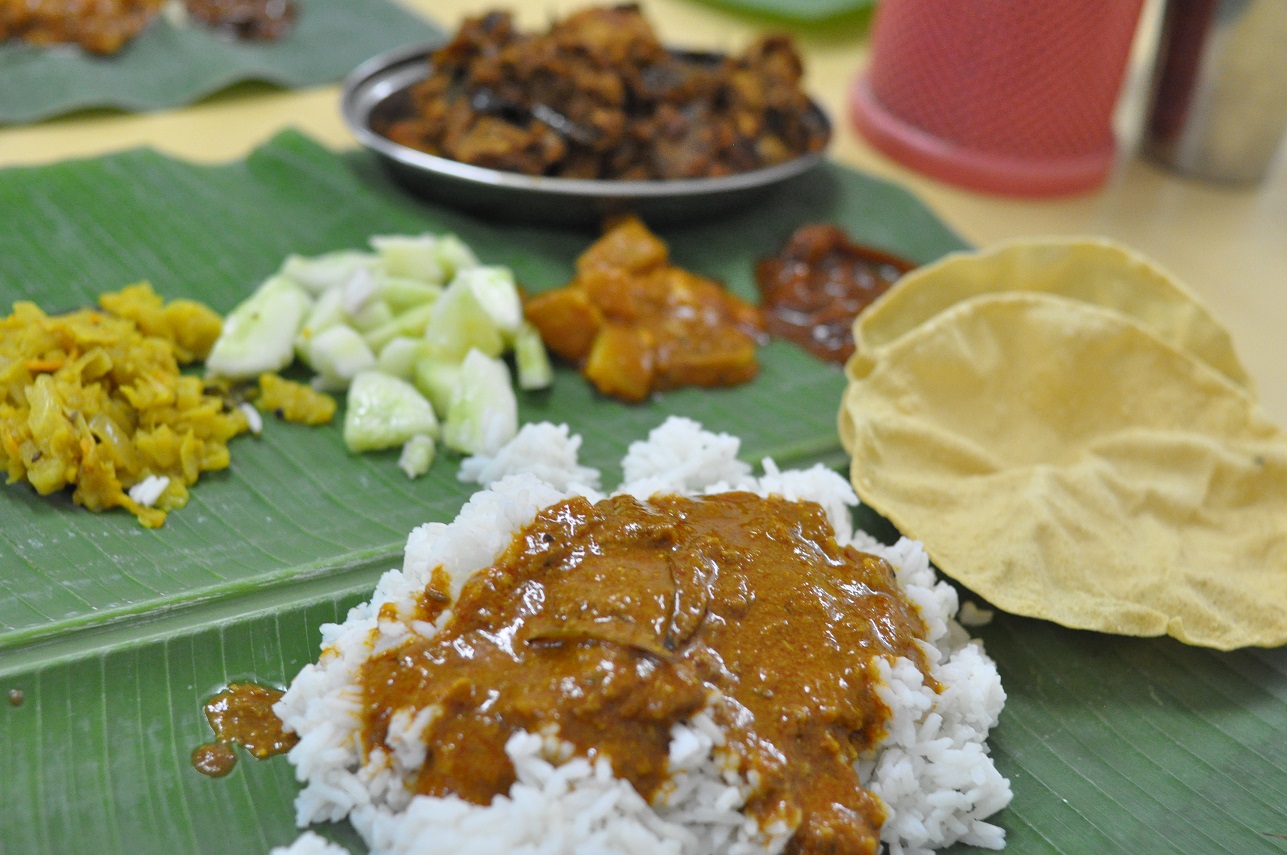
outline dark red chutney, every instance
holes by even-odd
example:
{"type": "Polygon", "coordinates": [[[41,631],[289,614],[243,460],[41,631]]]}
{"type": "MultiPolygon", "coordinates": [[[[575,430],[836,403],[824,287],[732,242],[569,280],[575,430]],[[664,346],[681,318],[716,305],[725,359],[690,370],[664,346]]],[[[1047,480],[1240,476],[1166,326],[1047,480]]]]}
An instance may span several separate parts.
{"type": "Polygon", "coordinates": [[[899,257],[854,243],[841,228],[827,224],[809,224],[799,228],[776,256],[763,259],[756,265],[756,277],[761,295],[761,305],[769,335],[797,343],[824,361],[843,363],[853,352],[852,324],[857,315],[916,264],[899,257]]]}

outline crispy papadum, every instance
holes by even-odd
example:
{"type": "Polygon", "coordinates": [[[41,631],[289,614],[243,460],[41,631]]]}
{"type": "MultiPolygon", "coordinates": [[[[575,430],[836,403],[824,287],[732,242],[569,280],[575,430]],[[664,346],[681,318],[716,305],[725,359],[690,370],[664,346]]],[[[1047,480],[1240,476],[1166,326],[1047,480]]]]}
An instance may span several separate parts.
{"type": "Polygon", "coordinates": [[[1108,239],[1091,237],[1051,238],[1011,240],[978,252],[959,252],[903,275],[897,285],[860,315],[854,329],[856,353],[868,356],[935,315],[962,300],[985,293],[1005,291],[1041,292],[1076,299],[1110,308],[1134,318],[1171,345],[1209,364],[1237,385],[1252,389],[1250,377],[1235,355],[1230,334],[1183,284],[1148,258],[1108,239]]]}
{"type": "MultiPolygon", "coordinates": [[[[849,361],[850,383],[841,409],[842,434],[853,459],[851,477],[858,495],[910,537],[921,540],[940,569],[1002,609],[1074,627],[1137,636],[1171,635],[1183,642],[1223,649],[1287,644],[1287,436],[1263,414],[1249,390],[1228,375],[1238,364],[1230,346],[1226,358],[1201,358],[1139,319],[1144,312],[1125,313],[1037,288],[1020,292],[995,287],[912,323],[886,316],[864,331],[906,329],[849,361]]],[[[1205,333],[1187,342],[1220,340],[1205,333]]],[[[892,290],[885,311],[899,304],[892,290]]]]}

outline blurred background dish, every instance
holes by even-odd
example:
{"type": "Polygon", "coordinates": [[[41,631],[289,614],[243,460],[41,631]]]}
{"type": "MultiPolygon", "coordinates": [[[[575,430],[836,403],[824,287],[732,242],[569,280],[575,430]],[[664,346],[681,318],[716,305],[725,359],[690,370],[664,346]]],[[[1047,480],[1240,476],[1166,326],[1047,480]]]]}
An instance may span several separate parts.
{"type": "MultiPolygon", "coordinates": [[[[411,87],[429,77],[430,69],[425,57],[438,45],[430,43],[393,50],[366,61],[347,77],[341,94],[341,111],[344,121],[359,143],[374,153],[397,181],[416,194],[494,219],[549,224],[598,223],[605,216],[631,211],[654,224],[700,219],[747,206],[815,167],[825,158],[825,148],[808,152],[780,164],[726,176],[659,180],[578,179],[528,175],[467,164],[423,152],[395,142],[375,129],[412,113],[411,87]]],[[[813,120],[821,124],[830,138],[831,121],[817,102],[809,101],[813,120]]],[[[682,56],[717,62],[720,54],[697,52],[679,52],[682,56]]]]}
{"type": "MultiPolygon", "coordinates": [[[[323,85],[334,89],[347,73],[368,57],[395,47],[432,38],[442,32],[429,16],[394,0],[294,0],[298,13],[287,32],[273,41],[245,41],[171,11],[154,14],[145,28],[109,58],[66,44],[44,46],[23,42],[0,21],[0,62],[4,83],[0,88],[0,133],[38,123],[29,129],[36,134],[55,127],[71,130],[82,120],[114,122],[130,114],[149,115],[227,97],[244,104],[252,99],[238,97],[256,91],[302,94],[323,85]],[[47,121],[67,116],[64,122],[47,121]]],[[[125,9],[128,4],[88,4],[30,3],[32,16],[98,16],[125,9]]],[[[0,161],[8,163],[17,150],[6,139],[0,161]]],[[[20,4],[0,3],[0,18],[20,4]]]]}

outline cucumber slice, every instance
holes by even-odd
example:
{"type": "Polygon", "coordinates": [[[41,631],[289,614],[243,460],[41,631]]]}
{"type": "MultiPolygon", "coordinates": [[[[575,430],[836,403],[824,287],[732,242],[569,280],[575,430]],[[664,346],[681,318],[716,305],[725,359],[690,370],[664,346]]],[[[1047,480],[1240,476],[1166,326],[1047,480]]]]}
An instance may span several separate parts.
{"type": "Polygon", "coordinates": [[[309,363],[317,374],[316,385],[325,390],[338,390],[346,388],[358,374],[373,369],[376,363],[375,355],[360,334],[349,326],[337,325],[326,330],[313,338],[309,347],[309,363]]]}
{"type": "Polygon", "coordinates": [[[433,438],[424,434],[417,434],[409,439],[403,446],[399,459],[398,465],[409,478],[414,479],[426,473],[431,467],[436,455],[436,444],[433,438]]]}
{"type": "Polygon", "coordinates": [[[439,359],[451,361],[461,361],[472,348],[491,356],[498,356],[504,351],[504,340],[492,317],[480,302],[474,289],[458,276],[433,306],[433,311],[424,335],[430,353],[439,359]]]}
{"type": "Polygon", "coordinates": [[[447,288],[466,287],[472,291],[475,298],[504,338],[508,340],[516,333],[523,320],[522,302],[512,273],[507,267],[483,266],[461,270],[447,288]]]}
{"type": "Polygon", "coordinates": [[[370,237],[369,243],[375,249],[384,271],[391,276],[404,277],[435,285],[442,285],[451,275],[441,262],[437,246],[439,238],[430,234],[417,235],[387,235],[370,237]]]}
{"type": "Polygon", "coordinates": [[[343,432],[344,440],[349,451],[355,453],[401,446],[415,436],[437,437],[441,429],[431,404],[409,383],[373,370],[362,372],[355,376],[349,388],[343,432]]]}
{"type": "Polygon", "coordinates": [[[438,412],[445,413],[460,378],[461,368],[460,362],[422,355],[413,366],[412,382],[430,401],[438,412]]]}
{"type": "Polygon", "coordinates": [[[359,269],[373,270],[379,261],[375,254],[351,250],[341,250],[314,257],[305,257],[292,254],[286,258],[279,272],[297,283],[315,297],[327,291],[348,282],[359,269]]]}
{"type": "Polygon", "coordinates": [[[389,322],[364,333],[364,337],[373,350],[379,351],[393,339],[400,336],[422,338],[434,310],[432,304],[426,304],[404,311],[392,318],[389,322]]]}
{"type": "Polygon", "coordinates": [[[382,327],[392,322],[395,316],[393,311],[385,301],[377,298],[368,301],[359,312],[351,316],[351,325],[360,332],[366,333],[382,327]]]}
{"type": "Polygon", "coordinates": [[[297,356],[308,365],[310,362],[309,349],[314,338],[331,327],[347,324],[349,318],[341,305],[339,288],[331,288],[320,295],[313,304],[306,316],[295,340],[295,351],[297,356]]]}
{"type": "Polygon", "coordinates": [[[378,298],[380,287],[375,274],[369,270],[359,269],[344,283],[339,288],[341,305],[346,313],[351,317],[359,316],[369,303],[378,298]]]}
{"type": "Polygon", "coordinates": [[[285,276],[274,276],[265,281],[255,292],[226,316],[221,333],[206,360],[206,369],[209,376],[232,379],[249,379],[262,373],[280,371],[293,360],[295,339],[306,314],[312,305],[312,299],[303,288],[285,276]]]}
{"type": "Polygon", "coordinates": [[[424,342],[415,338],[400,336],[391,339],[380,349],[376,361],[375,368],[383,373],[410,381],[414,374],[416,364],[420,357],[424,342]]]}
{"type": "Polygon", "coordinates": [[[382,299],[389,304],[396,314],[417,307],[433,303],[442,293],[442,287],[408,278],[388,275],[377,276],[380,286],[382,299]]]}
{"type": "Polygon", "coordinates": [[[448,233],[438,237],[435,248],[438,259],[446,274],[444,282],[448,281],[463,269],[479,266],[480,261],[470,247],[455,235],[448,233]]]}
{"type": "Polygon", "coordinates": [[[553,370],[540,333],[534,325],[524,321],[520,325],[514,338],[514,352],[519,388],[526,390],[534,390],[547,388],[553,384],[553,370]]]}
{"type": "Polygon", "coordinates": [[[449,402],[442,429],[442,439],[448,447],[465,454],[494,454],[517,434],[518,425],[516,396],[511,385],[510,373],[504,361],[472,349],[460,365],[460,376],[449,402]]]}

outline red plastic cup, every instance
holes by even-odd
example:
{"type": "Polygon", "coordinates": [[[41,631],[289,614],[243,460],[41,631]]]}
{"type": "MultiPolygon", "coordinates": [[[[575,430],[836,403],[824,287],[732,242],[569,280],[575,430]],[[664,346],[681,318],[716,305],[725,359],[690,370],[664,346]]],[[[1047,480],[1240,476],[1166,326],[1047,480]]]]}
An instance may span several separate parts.
{"type": "Polygon", "coordinates": [[[870,64],[851,89],[852,118],[859,131],[875,147],[901,163],[945,182],[989,193],[1036,197],[1079,193],[1099,186],[1111,170],[1117,151],[1112,122],[1143,0],[880,0],[872,25],[870,64]]]}

